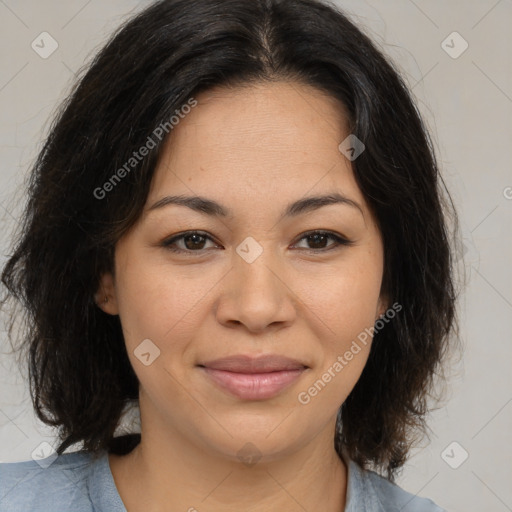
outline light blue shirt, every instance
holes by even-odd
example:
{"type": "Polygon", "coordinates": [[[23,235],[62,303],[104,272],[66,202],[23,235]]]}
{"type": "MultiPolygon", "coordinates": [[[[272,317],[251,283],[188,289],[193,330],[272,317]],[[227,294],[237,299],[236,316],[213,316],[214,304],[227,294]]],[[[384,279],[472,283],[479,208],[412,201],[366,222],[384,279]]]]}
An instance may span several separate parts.
{"type": "MultiPolygon", "coordinates": [[[[98,459],[94,459],[90,453],[84,452],[65,453],[58,457],[47,467],[43,467],[46,459],[0,464],[0,512],[127,512],[118,492],[110,469],[107,452],[103,451],[98,459]]],[[[430,500],[412,495],[372,471],[364,471],[355,463],[344,456],[348,471],[346,512],[447,512],[430,500]]],[[[202,510],[198,504],[197,510],[202,510]]]]}

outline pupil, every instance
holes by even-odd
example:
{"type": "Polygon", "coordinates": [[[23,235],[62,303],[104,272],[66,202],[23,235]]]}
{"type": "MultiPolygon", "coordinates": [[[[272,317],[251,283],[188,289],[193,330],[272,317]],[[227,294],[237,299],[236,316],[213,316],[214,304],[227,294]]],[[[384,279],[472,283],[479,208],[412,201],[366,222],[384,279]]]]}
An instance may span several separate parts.
{"type": "Polygon", "coordinates": [[[320,234],[312,234],[314,235],[309,235],[309,238],[312,239],[313,239],[313,244],[318,243],[318,238],[326,239],[326,235],[320,234]]]}
{"type": "MultiPolygon", "coordinates": [[[[198,239],[204,238],[200,235],[195,234],[193,235],[189,235],[186,240],[194,239],[196,241],[194,242],[193,242],[192,246],[189,246],[189,244],[186,244],[188,249],[198,248],[197,242],[198,242],[197,238],[198,239]]],[[[199,244],[200,246],[200,241],[199,244]]]]}

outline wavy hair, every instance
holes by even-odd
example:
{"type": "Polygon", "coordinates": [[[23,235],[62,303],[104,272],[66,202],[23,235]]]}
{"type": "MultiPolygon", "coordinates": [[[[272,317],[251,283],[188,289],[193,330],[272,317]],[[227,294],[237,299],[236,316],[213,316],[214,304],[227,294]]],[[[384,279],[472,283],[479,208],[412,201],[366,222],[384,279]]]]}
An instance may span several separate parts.
{"type": "Polygon", "coordinates": [[[283,80],[310,85],[342,102],[349,115],[350,132],[364,142],[366,149],[352,164],[355,179],[377,219],[385,248],[382,290],[404,309],[377,333],[361,377],[339,411],[334,446],[339,455],[342,449],[363,468],[373,468],[394,481],[396,471],[404,464],[418,434],[427,434],[426,417],[437,377],[444,375],[442,363],[451,346],[452,332],[457,330],[456,293],[448,214],[456,225],[457,215],[440,174],[431,139],[404,79],[382,51],[335,5],[319,0],[160,0],[125,22],[80,74],[75,85],[54,116],[49,133],[29,175],[28,198],[13,248],[0,277],[7,290],[1,306],[12,300],[25,312],[22,333],[13,335],[16,312],[11,312],[9,336],[16,351],[26,349],[31,400],[39,420],[58,429],[60,454],[76,442],[94,454],[104,449],[124,454],[140,441],[140,434],[114,436],[125,406],[138,398],[139,383],[127,356],[119,318],[104,313],[93,301],[102,272],[112,272],[115,245],[141,215],[165,137],[101,199],[97,192],[148,140],[158,126],[166,123],[191,97],[215,86],[235,87],[283,80]]]}

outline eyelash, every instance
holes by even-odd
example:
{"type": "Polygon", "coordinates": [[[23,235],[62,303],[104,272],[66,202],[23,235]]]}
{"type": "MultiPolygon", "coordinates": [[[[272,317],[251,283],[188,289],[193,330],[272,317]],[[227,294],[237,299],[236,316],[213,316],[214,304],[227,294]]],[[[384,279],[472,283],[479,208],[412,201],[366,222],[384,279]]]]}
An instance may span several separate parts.
{"type": "MultiPolygon", "coordinates": [[[[309,253],[324,253],[331,250],[339,248],[342,246],[351,246],[355,243],[332,232],[319,230],[317,231],[311,231],[304,234],[299,240],[299,242],[313,235],[326,236],[336,241],[330,247],[322,249],[302,249],[309,253]]],[[[175,253],[181,253],[192,254],[197,253],[198,256],[203,255],[206,249],[202,249],[195,251],[177,248],[171,246],[178,241],[190,236],[198,235],[215,243],[213,239],[204,232],[196,231],[188,231],[172,237],[161,244],[165,249],[175,253]]]]}

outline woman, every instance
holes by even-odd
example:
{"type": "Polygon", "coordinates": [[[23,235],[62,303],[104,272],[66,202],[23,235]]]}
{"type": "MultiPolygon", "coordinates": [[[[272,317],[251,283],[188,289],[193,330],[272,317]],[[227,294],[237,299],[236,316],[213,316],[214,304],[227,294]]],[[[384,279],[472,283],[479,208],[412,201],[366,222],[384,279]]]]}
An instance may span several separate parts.
{"type": "Polygon", "coordinates": [[[32,399],[39,419],[59,429],[60,444],[54,454],[42,450],[30,461],[0,465],[0,510],[217,511],[223,510],[440,511],[432,501],[411,495],[392,483],[410,451],[412,440],[426,429],[427,400],[457,324],[451,257],[440,175],[427,131],[402,79],[366,36],[334,7],[315,0],[163,0],[147,8],[121,28],[94,60],[59,113],[31,175],[30,197],[19,239],[1,277],[10,295],[26,308],[28,327],[19,345],[28,351],[32,399]],[[115,437],[124,410],[135,400],[140,408],[140,433],[115,437]],[[77,443],[81,451],[63,453],[77,443]]]}

